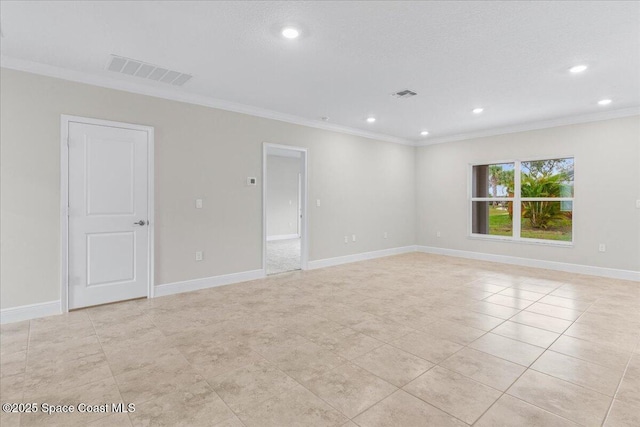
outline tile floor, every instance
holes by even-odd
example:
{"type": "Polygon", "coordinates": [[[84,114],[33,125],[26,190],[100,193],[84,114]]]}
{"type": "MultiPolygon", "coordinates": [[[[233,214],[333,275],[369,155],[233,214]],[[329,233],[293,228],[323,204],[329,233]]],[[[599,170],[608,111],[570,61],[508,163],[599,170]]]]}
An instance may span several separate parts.
{"type": "Polygon", "coordinates": [[[422,254],[409,254],[319,270],[284,274],[257,281],[149,300],[138,300],[77,311],[64,315],[1,326],[1,402],[91,403],[136,403],[134,413],[2,414],[2,427],[39,425],[140,426],[367,426],[640,426],[640,284],[623,281],[422,254]]]}

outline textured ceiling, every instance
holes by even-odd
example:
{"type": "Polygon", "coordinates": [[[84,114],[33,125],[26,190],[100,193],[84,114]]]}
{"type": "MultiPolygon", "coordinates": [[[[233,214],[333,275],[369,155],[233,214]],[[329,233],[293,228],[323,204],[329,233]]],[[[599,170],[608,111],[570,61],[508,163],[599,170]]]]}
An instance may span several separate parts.
{"type": "Polygon", "coordinates": [[[328,115],[329,123],[417,141],[423,128],[430,131],[428,139],[615,109],[640,106],[640,2],[393,2],[107,2],[19,2],[1,1],[0,8],[2,33],[1,52],[4,57],[36,62],[81,72],[224,100],[318,121],[328,115]],[[195,76],[186,86],[179,88],[105,71],[111,53],[171,68],[195,76]],[[284,25],[295,25],[303,31],[299,40],[286,40],[278,34],[284,25]],[[419,94],[411,99],[395,99],[390,93],[408,88],[419,94]],[[579,75],[571,75],[566,69],[575,64],[587,64],[590,69],[579,75]],[[597,106],[598,99],[614,99],[608,107],[597,106]],[[470,112],[478,105],[486,110],[478,116],[470,112]],[[373,125],[364,121],[369,114],[378,118],[373,125]]]}

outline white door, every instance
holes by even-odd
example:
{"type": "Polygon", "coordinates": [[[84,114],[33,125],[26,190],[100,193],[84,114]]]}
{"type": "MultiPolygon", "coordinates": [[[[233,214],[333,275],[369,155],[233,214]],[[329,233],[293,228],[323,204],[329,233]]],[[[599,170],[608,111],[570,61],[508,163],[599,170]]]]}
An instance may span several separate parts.
{"type": "Polygon", "coordinates": [[[69,131],[69,308],[78,308],[146,296],[148,291],[149,232],[148,221],[148,168],[149,144],[148,135],[146,131],[98,125],[69,122],[69,131]]]}

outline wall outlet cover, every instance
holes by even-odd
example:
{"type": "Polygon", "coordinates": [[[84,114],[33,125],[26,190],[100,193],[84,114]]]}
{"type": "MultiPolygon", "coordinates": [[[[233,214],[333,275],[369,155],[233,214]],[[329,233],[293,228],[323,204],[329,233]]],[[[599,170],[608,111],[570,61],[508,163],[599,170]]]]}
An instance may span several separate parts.
{"type": "Polygon", "coordinates": [[[256,186],[257,182],[257,178],[255,177],[247,177],[247,185],[250,186],[256,186]]]}

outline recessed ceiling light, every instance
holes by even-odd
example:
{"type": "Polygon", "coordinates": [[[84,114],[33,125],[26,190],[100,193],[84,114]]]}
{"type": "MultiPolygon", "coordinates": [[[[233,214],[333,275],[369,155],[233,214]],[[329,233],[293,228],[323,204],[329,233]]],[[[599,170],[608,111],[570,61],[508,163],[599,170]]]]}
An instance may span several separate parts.
{"type": "Polygon", "coordinates": [[[598,100],[598,104],[602,106],[605,106],[611,104],[612,100],[610,99],[603,99],[599,101],[598,100]]]}
{"type": "Polygon", "coordinates": [[[425,136],[429,135],[429,132],[425,130],[426,131],[421,131],[420,134],[421,136],[425,136]]]}
{"type": "Polygon", "coordinates": [[[568,70],[572,73],[580,73],[585,71],[588,67],[585,65],[577,65],[572,67],[568,70]]]}
{"type": "Polygon", "coordinates": [[[374,117],[369,117],[365,120],[369,123],[374,123],[376,120],[376,118],[374,117]]]}
{"type": "Polygon", "coordinates": [[[293,39],[297,38],[300,34],[299,30],[295,28],[291,27],[287,27],[282,30],[282,34],[285,38],[289,39],[293,39]]]}
{"type": "Polygon", "coordinates": [[[471,111],[475,114],[479,114],[483,112],[485,110],[482,108],[476,108],[471,111]]]}

